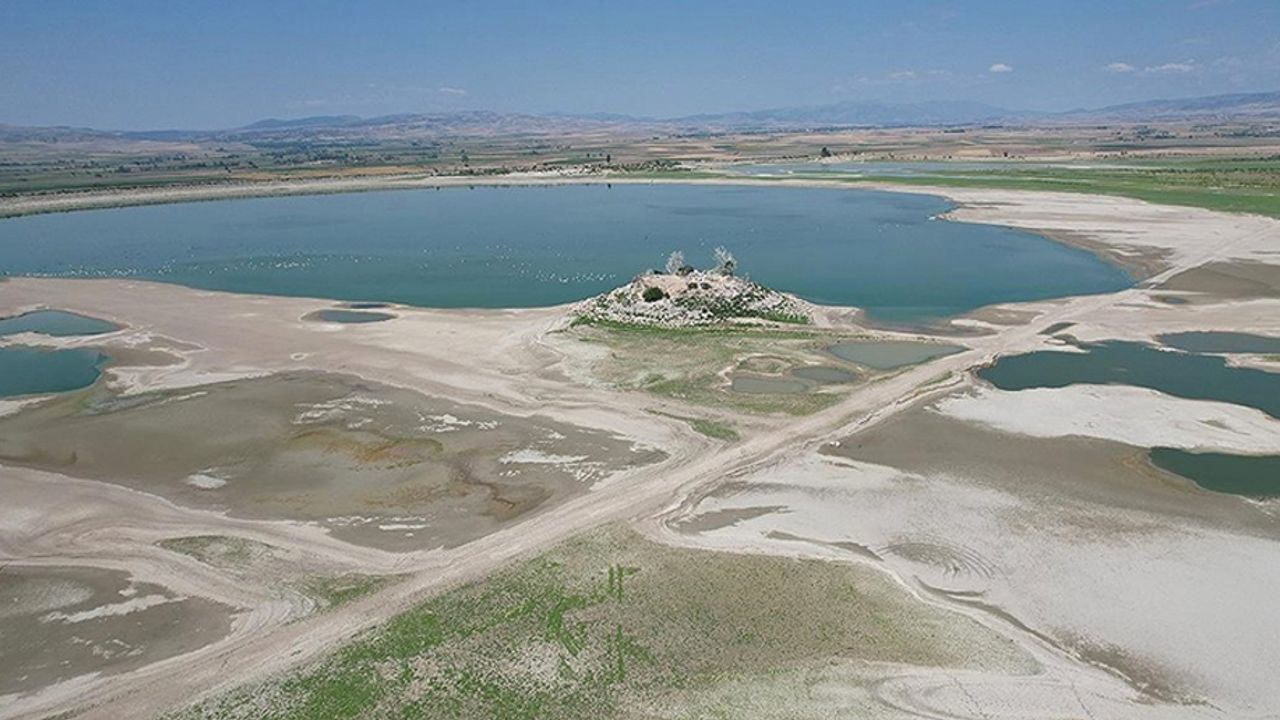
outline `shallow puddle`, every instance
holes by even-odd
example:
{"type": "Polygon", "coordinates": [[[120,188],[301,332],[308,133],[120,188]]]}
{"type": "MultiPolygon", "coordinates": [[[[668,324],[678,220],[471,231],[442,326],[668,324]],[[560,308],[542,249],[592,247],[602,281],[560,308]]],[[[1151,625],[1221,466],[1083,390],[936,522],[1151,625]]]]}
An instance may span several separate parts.
{"type": "Polygon", "coordinates": [[[791,376],[821,384],[836,384],[849,383],[858,380],[859,376],[855,373],[840,368],[828,366],[804,366],[791,369],[791,376]]]}
{"type": "Polygon", "coordinates": [[[1271,354],[1280,353],[1280,338],[1237,332],[1196,331],[1161,335],[1157,338],[1163,345],[1185,351],[1199,353],[1228,353],[1271,354]]]}
{"type": "Polygon", "coordinates": [[[1056,322],[1040,331],[1040,335],[1054,335],[1063,331],[1076,325],[1076,323],[1067,321],[1056,322]]]}
{"type": "Polygon", "coordinates": [[[115,324],[95,318],[58,310],[38,310],[7,318],[0,318],[0,336],[31,332],[58,337],[95,335],[113,332],[119,329],[115,324]]]}
{"type": "Polygon", "coordinates": [[[1280,497],[1280,456],[1250,456],[1219,453],[1195,453],[1173,448],[1153,448],[1149,455],[1151,462],[1159,468],[1188,479],[1206,490],[1257,498],[1280,497]]]}
{"type": "Polygon", "coordinates": [[[1003,390],[1018,390],[1041,387],[1056,388],[1074,384],[1122,384],[1148,388],[1183,398],[1221,401],[1256,408],[1274,417],[1280,417],[1280,374],[1255,369],[1229,366],[1223,357],[1166,350],[1142,343],[1118,341],[1083,343],[1078,346],[1083,352],[1040,351],[1000,358],[993,366],[980,370],[977,376],[1003,390]]]}
{"type": "Polygon", "coordinates": [[[953,345],[908,341],[852,341],[829,346],[826,350],[840,359],[877,370],[887,370],[923,362],[932,359],[960,352],[966,348],[953,345]]]}
{"type": "Polygon", "coordinates": [[[348,324],[362,324],[386,321],[395,318],[393,314],[382,312],[373,312],[350,309],[322,309],[309,314],[303,319],[315,321],[348,324]]]}
{"type": "Polygon", "coordinates": [[[809,390],[808,384],[799,380],[785,378],[742,374],[733,374],[731,388],[735,392],[747,394],[801,394],[809,390]]]}

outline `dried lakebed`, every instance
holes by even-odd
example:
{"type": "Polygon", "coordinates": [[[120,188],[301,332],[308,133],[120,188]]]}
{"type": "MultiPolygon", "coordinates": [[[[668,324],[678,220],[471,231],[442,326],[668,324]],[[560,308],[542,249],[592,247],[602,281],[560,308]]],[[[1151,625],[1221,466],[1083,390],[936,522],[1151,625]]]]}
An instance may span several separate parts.
{"type": "Polygon", "coordinates": [[[157,585],[133,581],[126,572],[78,566],[48,567],[8,565],[0,569],[0,663],[0,706],[6,695],[27,692],[89,674],[109,675],[124,672],[190,651],[224,637],[231,629],[233,608],[200,598],[183,597],[157,585]]]}
{"type": "Polygon", "coordinates": [[[461,544],[581,493],[613,473],[662,459],[663,453],[608,434],[536,417],[522,418],[464,406],[340,375],[300,372],[120,398],[98,387],[58,398],[0,419],[0,462],[126,485],[192,507],[227,511],[237,517],[318,522],[342,540],[399,552],[461,544]]]}
{"type": "MultiPolygon", "coordinates": [[[[1201,703],[1210,697],[1259,712],[1277,699],[1270,669],[1279,658],[1271,631],[1259,632],[1258,622],[1280,582],[1274,519],[1254,505],[1228,495],[1204,492],[1149,465],[1143,448],[1095,438],[1037,438],[992,430],[918,407],[812,454],[735,478],[689,501],[668,527],[682,542],[700,547],[822,557],[880,564],[926,593],[989,618],[995,624],[1031,632],[1059,653],[1114,672],[1115,686],[1108,691],[1071,666],[1052,665],[1033,683],[947,676],[936,678],[937,686],[982,695],[985,708],[998,707],[1039,718],[1045,708],[1073,707],[1079,685],[1120,698],[1136,690],[1166,703],[1201,703]],[[1259,661],[1241,666],[1230,659],[1243,655],[1259,661]]],[[[922,678],[917,698],[927,698],[933,687],[922,678]]],[[[1150,717],[1179,717],[1168,705],[1150,717]]]]}

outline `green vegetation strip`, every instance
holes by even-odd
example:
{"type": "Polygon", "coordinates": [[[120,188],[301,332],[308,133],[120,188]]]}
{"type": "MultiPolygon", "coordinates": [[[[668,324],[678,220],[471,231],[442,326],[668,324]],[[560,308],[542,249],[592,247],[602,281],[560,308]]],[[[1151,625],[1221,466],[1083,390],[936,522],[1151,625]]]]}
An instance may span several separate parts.
{"type": "Polygon", "coordinates": [[[740,439],[740,435],[730,424],[710,419],[676,415],[657,411],[653,411],[655,414],[683,421],[687,423],[693,430],[711,438],[733,442],[740,439]]]}
{"type": "Polygon", "coordinates": [[[369,594],[403,577],[399,575],[371,575],[359,573],[322,574],[290,558],[280,548],[253,540],[231,536],[203,535],[163,539],[156,544],[165,549],[190,556],[203,563],[251,581],[265,577],[277,579],[280,588],[299,593],[313,600],[320,610],[329,610],[369,594]]]}
{"type": "Polygon", "coordinates": [[[1124,196],[1162,204],[1191,206],[1223,211],[1253,213],[1280,218],[1280,159],[1246,160],[1227,160],[1223,159],[1161,164],[1145,162],[1122,166],[1025,168],[1010,167],[988,170],[942,171],[906,176],[863,176],[855,179],[899,184],[1075,192],[1124,196]]]}
{"type": "Polygon", "coordinates": [[[612,527],[564,543],[540,557],[428,601],[365,634],[327,658],[286,675],[208,700],[173,717],[276,720],[311,718],[499,718],[503,719],[689,716],[679,708],[729,683],[840,659],[934,665],[1030,668],[1010,642],[965,619],[917,602],[877,572],[854,565],[679,549],[649,543],[626,528],[612,527]]]}
{"type": "Polygon", "coordinates": [[[751,413],[805,415],[830,406],[842,398],[842,390],[817,389],[800,393],[738,393],[726,388],[720,374],[725,368],[738,366],[745,357],[766,355],[778,357],[783,366],[800,366],[835,362],[822,348],[851,338],[802,327],[731,325],[684,328],[667,328],[622,324],[605,321],[580,322],[572,331],[580,341],[600,343],[609,349],[609,355],[593,369],[600,378],[622,388],[642,390],[656,395],[706,407],[751,413]]]}

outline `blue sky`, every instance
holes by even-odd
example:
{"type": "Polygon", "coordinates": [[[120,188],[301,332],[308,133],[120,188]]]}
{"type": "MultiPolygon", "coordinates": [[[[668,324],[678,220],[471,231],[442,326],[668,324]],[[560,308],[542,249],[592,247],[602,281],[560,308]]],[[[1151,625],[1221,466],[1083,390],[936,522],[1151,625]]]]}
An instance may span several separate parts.
{"type": "Polygon", "coordinates": [[[1155,98],[1280,89],[1280,0],[1004,0],[861,2],[665,2],[370,1],[354,2],[244,0],[198,1],[0,0],[0,123],[75,125],[124,129],[232,127],[266,117],[342,114],[371,115],[463,109],[534,112],[609,112],[661,116],[859,100],[975,100],[1017,109],[1058,110],[1155,98]]]}

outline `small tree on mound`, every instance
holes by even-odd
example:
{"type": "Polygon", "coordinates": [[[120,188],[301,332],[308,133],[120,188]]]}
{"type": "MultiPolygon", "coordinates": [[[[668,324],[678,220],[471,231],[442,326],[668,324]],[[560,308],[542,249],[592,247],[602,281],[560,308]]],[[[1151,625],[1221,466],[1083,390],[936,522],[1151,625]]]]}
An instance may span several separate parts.
{"type": "Polygon", "coordinates": [[[642,299],[646,302],[655,302],[663,299],[667,297],[667,295],[661,288],[650,286],[645,289],[642,294],[642,299]]]}
{"type": "Polygon", "coordinates": [[[721,274],[732,276],[736,268],[737,260],[724,246],[720,246],[714,249],[714,255],[716,262],[716,266],[715,271],[721,274]]]}
{"type": "Polygon", "coordinates": [[[677,250],[671,253],[667,259],[665,269],[667,274],[676,275],[681,268],[685,266],[684,254],[681,251],[677,250]]]}

